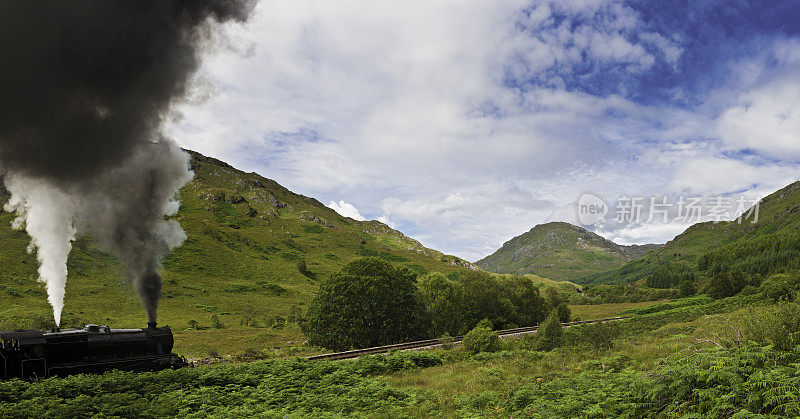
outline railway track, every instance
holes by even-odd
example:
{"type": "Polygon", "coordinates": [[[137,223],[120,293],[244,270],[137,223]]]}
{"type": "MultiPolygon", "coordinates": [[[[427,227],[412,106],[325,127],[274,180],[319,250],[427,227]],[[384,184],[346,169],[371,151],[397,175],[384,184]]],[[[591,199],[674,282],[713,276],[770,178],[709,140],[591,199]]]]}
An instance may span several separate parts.
{"type": "MultiPolygon", "coordinates": [[[[309,360],[336,360],[354,358],[364,355],[382,353],[388,352],[392,350],[406,350],[430,347],[442,344],[441,339],[430,339],[394,344],[346,351],[312,356],[308,357],[309,360]]],[[[531,326],[495,331],[501,338],[516,335],[528,334],[537,331],[539,326],[531,326]]],[[[562,326],[566,328],[575,325],[596,323],[621,320],[629,318],[629,315],[624,317],[619,317],[562,323],[562,326]]],[[[464,336],[454,336],[452,343],[457,344],[463,340],[464,336]]]]}

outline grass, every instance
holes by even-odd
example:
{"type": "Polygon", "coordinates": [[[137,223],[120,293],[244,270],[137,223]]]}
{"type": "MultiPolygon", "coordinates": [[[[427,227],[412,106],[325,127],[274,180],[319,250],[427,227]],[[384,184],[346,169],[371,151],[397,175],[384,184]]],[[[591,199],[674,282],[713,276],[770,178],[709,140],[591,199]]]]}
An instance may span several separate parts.
{"type": "MultiPolygon", "coordinates": [[[[500,352],[471,354],[458,347],[447,350],[398,352],[338,362],[312,362],[300,359],[270,359],[242,364],[232,357],[216,365],[145,374],[113,373],[26,382],[0,382],[0,412],[22,411],[31,416],[58,415],[127,416],[134,410],[144,418],[186,414],[242,416],[391,417],[639,417],[661,415],[654,405],[680,416],[697,410],[698,392],[685,397],[673,390],[685,385],[679,376],[672,382],[670,377],[692,369],[675,360],[701,348],[729,348],[705,353],[718,356],[721,363],[698,366],[696,377],[703,377],[703,381],[690,386],[705,386],[716,394],[748,394],[738,384],[739,371],[731,363],[744,351],[738,339],[749,319],[764,317],[775,307],[761,303],[760,295],[713,300],[701,296],[647,304],[607,304],[598,306],[597,314],[627,312],[636,314],[634,318],[613,323],[613,346],[607,349],[593,349],[579,325],[565,331],[567,345],[548,352],[533,351],[530,337],[503,340],[500,352]],[[647,399],[652,388],[674,399],[647,399]],[[726,368],[725,375],[714,374],[720,368],[726,368]]],[[[759,374],[770,373],[770,357],[757,375],[752,364],[765,357],[771,349],[752,351],[753,356],[743,358],[741,373],[757,386],[759,374]]],[[[314,348],[292,346],[281,350],[254,354],[260,357],[303,355],[314,348]]],[[[196,331],[207,342],[221,341],[220,329],[196,331]]],[[[247,339],[263,339],[250,334],[250,329],[231,327],[247,348],[247,339]]],[[[730,416],[736,411],[719,402],[722,409],[730,416]]],[[[770,388],[755,387],[763,395],[771,395],[770,388]]],[[[297,333],[290,326],[284,333],[297,333]]]]}
{"type": "MultiPolygon", "coordinates": [[[[389,259],[419,273],[437,271],[452,275],[464,269],[464,262],[433,250],[380,223],[348,220],[313,199],[292,193],[275,182],[252,173],[244,173],[216,160],[194,153],[192,161],[195,178],[180,191],[181,208],[176,217],[189,237],[184,244],[163,260],[163,296],[159,311],[159,324],[171,326],[176,336],[176,352],[192,357],[204,357],[213,349],[223,355],[239,353],[244,350],[271,350],[304,341],[295,322],[279,327],[298,308],[304,312],[322,280],[351,260],[366,254],[389,259]],[[307,273],[298,272],[299,259],[306,260],[307,273]],[[214,315],[225,328],[212,330],[214,315]],[[201,330],[191,327],[190,322],[199,324],[201,330]]],[[[106,324],[118,328],[143,327],[146,318],[115,257],[101,250],[90,237],[81,237],[74,244],[68,263],[69,272],[62,325],[82,327],[86,323],[106,324]]],[[[19,328],[49,328],[54,324],[43,284],[36,282],[38,265],[35,256],[25,252],[30,238],[23,232],[10,229],[12,214],[0,212],[0,290],[4,302],[0,310],[0,330],[19,328]]]]}
{"type": "Polygon", "coordinates": [[[585,320],[590,320],[614,317],[625,315],[628,310],[652,306],[661,303],[666,303],[669,300],[629,303],[612,303],[589,305],[569,305],[573,317],[585,320]]]}
{"type": "MultiPolygon", "coordinates": [[[[756,306],[741,307],[722,314],[702,315],[682,321],[677,321],[658,326],[656,322],[643,333],[636,332],[639,328],[627,330],[622,320],[612,349],[599,350],[583,345],[565,346],[550,352],[538,352],[526,349],[524,340],[503,340],[507,350],[492,354],[481,354],[471,357],[459,348],[441,352],[452,361],[424,369],[413,369],[380,377],[387,383],[404,391],[419,392],[435,400],[436,412],[445,416],[510,416],[509,408],[524,389],[531,387],[540,388],[552,386],[554,390],[565,391],[565,387],[591,384],[578,395],[568,396],[553,391],[554,403],[567,404],[567,400],[582,398],[585,405],[581,409],[602,405],[605,399],[602,395],[592,399],[592,391],[607,385],[612,386],[600,392],[607,396],[646,378],[664,362],[689,348],[710,347],[716,343],[733,342],[743,327],[744,319],[768,308],[756,306]],[[622,384],[615,384],[615,380],[621,380],[622,384]]],[[[598,315],[618,314],[628,310],[646,307],[648,303],[613,304],[599,305],[598,315]]],[[[602,412],[593,415],[589,409],[578,416],[602,417],[625,412],[608,410],[618,406],[609,406],[602,412]]],[[[430,406],[423,405],[410,408],[413,416],[430,414],[430,406]]],[[[539,399],[548,397],[538,394],[539,399]]],[[[709,311],[715,311],[713,304],[709,311]]]]}

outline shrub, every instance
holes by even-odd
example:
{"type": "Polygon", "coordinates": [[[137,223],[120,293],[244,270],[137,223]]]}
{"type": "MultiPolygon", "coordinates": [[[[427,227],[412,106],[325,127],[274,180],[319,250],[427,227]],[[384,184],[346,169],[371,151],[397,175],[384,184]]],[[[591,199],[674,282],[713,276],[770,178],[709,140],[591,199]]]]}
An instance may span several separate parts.
{"type": "Polygon", "coordinates": [[[213,313],[211,318],[212,326],[215,329],[224,329],[225,327],[224,323],[221,322],[217,313],[213,313]]]}
{"type": "Polygon", "coordinates": [[[463,339],[462,343],[465,349],[474,354],[482,352],[493,352],[499,349],[499,338],[497,333],[488,328],[480,326],[477,326],[467,333],[463,339]]]}
{"type": "Polygon", "coordinates": [[[553,311],[548,317],[546,321],[540,326],[537,332],[536,346],[536,350],[547,351],[563,345],[564,333],[557,311],[553,311]]]}
{"type": "Polygon", "coordinates": [[[559,320],[562,324],[570,321],[571,315],[571,311],[565,302],[561,302],[555,309],[559,320]]]}
{"type": "Polygon", "coordinates": [[[765,311],[751,312],[744,318],[743,337],[747,340],[774,345],[777,350],[789,350],[800,342],[800,304],[796,303],[791,303],[783,302],[776,305],[765,308],[765,311]]]}
{"type": "Polygon", "coordinates": [[[258,324],[257,318],[260,313],[251,305],[246,305],[242,310],[240,314],[240,325],[245,326],[257,328],[258,324]]]}
{"type": "Polygon", "coordinates": [[[228,282],[223,289],[223,292],[232,293],[242,293],[255,292],[259,290],[259,288],[255,286],[243,283],[233,282],[228,282]]]}
{"type": "Polygon", "coordinates": [[[322,226],[316,225],[312,225],[308,226],[303,226],[304,232],[314,234],[320,234],[324,233],[324,230],[322,226]]]}
{"type": "Polygon", "coordinates": [[[298,272],[307,277],[311,279],[316,279],[316,275],[312,272],[308,270],[307,264],[305,258],[301,258],[297,264],[298,272]]]}
{"type": "Polygon", "coordinates": [[[475,327],[480,327],[489,328],[487,329],[493,330],[493,325],[491,321],[489,319],[485,318],[480,321],[479,321],[475,327]]]}
{"type": "Polygon", "coordinates": [[[710,281],[708,285],[707,294],[714,299],[718,299],[734,295],[730,292],[732,287],[728,273],[721,273],[714,276],[710,281]]]}
{"type": "Polygon", "coordinates": [[[797,275],[785,274],[775,274],[765,279],[761,285],[761,290],[765,292],[765,296],[776,302],[781,300],[793,301],[798,288],[798,280],[797,275]]]}
{"type": "Polygon", "coordinates": [[[276,296],[287,294],[288,290],[277,284],[271,283],[267,283],[264,281],[259,281],[259,285],[260,285],[269,293],[276,296]]]}
{"type": "Polygon", "coordinates": [[[453,344],[454,340],[453,337],[446,333],[439,338],[439,343],[441,344],[441,348],[444,350],[448,350],[452,349],[454,345],[453,344]]]}
{"type": "Polygon", "coordinates": [[[614,338],[617,333],[616,327],[610,323],[596,323],[570,327],[565,333],[566,336],[569,336],[571,341],[576,344],[583,344],[598,349],[609,349],[613,347],[613,342],[614,338]]]}
{"type": "Polygon", "coordinates": [[[746,285],[739,294],[744,295],[751,295],[759,293],[759,288],[755,286],[751,285],[746,285]]]}
{"type": "Polygon", "coordinates": [[[289,313],[287,320],[287,322],[292,323],[298,323],[302,321],[303,320],[302,309],[296,305],[292,305],[290,308],[289,313]]]}
{"type": "Polygon", "coordinates": [[[695,295],[697,291],[695,286],[694,281],[686,279],[688,280],[682,280],[679,287],[679,291],[681,296],[686,297],[695,295]]]}

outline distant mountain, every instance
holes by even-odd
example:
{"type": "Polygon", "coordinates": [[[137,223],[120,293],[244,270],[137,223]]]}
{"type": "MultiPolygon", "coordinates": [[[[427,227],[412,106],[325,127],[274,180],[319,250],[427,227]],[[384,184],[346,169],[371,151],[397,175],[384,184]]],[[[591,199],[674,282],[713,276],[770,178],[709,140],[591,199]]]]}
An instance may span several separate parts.
{"type": "Polygon", "coordinates": [[[748,245],[760,253],[773,252],[787,253],[766,261],[762,261],[762,267],[755,269],[751,266],[739,266],[744,271],[750,269],[761,274],[778,271],[784,268],[794,268],[795,259],[794,238],[800,230],[800,181],[791,184],[763,198],[759,204],[758,221],[752,224],[752,218],[743,221],[705,222],[693,225],[660,248],[619,268],[585,278],[578,282],[595,284],[614,283],[627,283],[645,280],[657,269],[664,269],[672,264],[681,264],[705,274],[706,266],[701,266],[698,271],[698,263],[702,258],[706,258],[705,265],[721,259],[724,252],[739,252],[735,260],[729,260],[725,263],[732,266],[741,264],[744,260],[759,256],[744,250],[748,245]]]}
{"type": "Polygon", "coordinates": [[[622,266],[627,262],[640,257],[649,251],[659,248],[660,245],[655,244],[624,246],[619,245],[585,229],[565,222],[552,222],[535,226],[529,231],[510,240],[492,254],[476,262],[477,266],[492,272],[508,274],[533,274],[556,280],[577,280],[586,276],[603,272],[622,266]]]}

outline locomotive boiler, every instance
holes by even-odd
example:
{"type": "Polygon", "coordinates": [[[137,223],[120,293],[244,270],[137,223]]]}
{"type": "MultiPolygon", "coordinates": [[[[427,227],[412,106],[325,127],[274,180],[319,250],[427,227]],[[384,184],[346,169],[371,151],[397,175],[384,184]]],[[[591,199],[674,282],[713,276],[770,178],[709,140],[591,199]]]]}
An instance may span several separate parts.
{"type": "Polygon", "coordinates": [[[146,329],[111,329],[107,326],[87,325],[82,329],[55,330],[48,332],[33,330],[0,331],[0,377],[29,379],[83,373],[97,373],[114,369],[128,371],[150,371],[187,366],[185,358],[172,353],[174,340],[170,327],[157,327],[155,323],[149,323],[146,329]]]}

